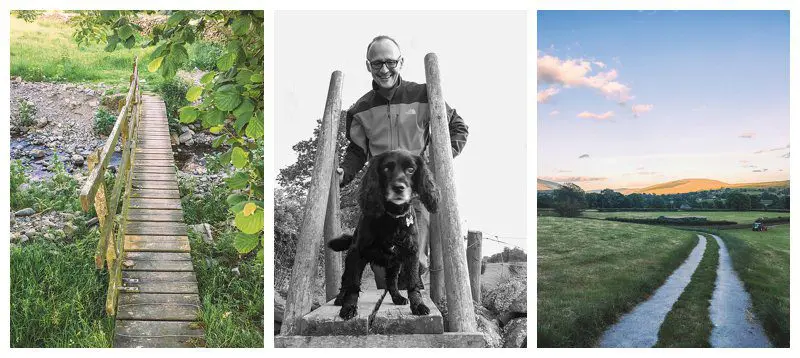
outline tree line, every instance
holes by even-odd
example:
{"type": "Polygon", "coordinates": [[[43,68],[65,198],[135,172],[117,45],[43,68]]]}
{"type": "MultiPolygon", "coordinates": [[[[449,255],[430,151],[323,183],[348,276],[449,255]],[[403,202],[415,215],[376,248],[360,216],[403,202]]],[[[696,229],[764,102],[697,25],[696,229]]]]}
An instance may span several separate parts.
{"type": "Polygon", "coordinates": [[[553,209],[563,216],[578,216],[583,209],[629,209],[636,210],[659,209],[663,210],[680,209],[708,209],[744,211],[749,210],[789,210],[789,188],[733,189],[729,188],[678,194],[667,194],[661,195],[636,193],[625,195],[610,189],[604,189],[599,192],[586,192],[578,186],[572,183],[566,183],[561,188],[551,191],[539,191],[537,197],[537,208],[553,209]]]}

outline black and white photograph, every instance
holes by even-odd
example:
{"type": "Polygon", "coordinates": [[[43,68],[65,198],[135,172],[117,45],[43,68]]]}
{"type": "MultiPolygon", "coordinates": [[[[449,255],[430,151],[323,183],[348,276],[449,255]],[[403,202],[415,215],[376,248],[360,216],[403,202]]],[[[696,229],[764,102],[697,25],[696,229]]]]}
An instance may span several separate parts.
{"type": "Polygon", "coordinates": [[[277,11],[275,17],[275,125],[274,158],[274,265],[275,347],[353,347],[375,348],[398,347],[465,347],[518,348],[527,346],[527,129],[528,36],[526,11],[324,11],[277,11]]]}

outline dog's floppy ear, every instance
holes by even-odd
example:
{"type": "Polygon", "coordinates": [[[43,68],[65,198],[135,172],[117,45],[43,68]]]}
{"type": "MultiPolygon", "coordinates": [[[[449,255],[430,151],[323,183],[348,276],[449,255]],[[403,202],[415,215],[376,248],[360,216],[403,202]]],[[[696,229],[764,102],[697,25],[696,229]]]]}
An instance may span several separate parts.
{"type": "Polygon", "coordinates": [[[384,200],[383,189],[380,184],[381,166],[385,155],[381,154],[373,158],[369,163],[367,171],[363,177],[359,190],[359,203],[363,215],[368,216],[379,216],[383,214],[384,210],[384,200]]]}
{"type": "Polygon", "coordinates": [[[415,160],[417,165],[417,169],[414,174],[413,180],[414,186],[414,190],[419,196],[421,201],[428,211],[432,213],[436,213],[438,209],[438,205],[440,197],[439,191],[433,179],[434,179],[432,174],[425,163],[424,159],[420,156],[415,156],[415,160]]]}

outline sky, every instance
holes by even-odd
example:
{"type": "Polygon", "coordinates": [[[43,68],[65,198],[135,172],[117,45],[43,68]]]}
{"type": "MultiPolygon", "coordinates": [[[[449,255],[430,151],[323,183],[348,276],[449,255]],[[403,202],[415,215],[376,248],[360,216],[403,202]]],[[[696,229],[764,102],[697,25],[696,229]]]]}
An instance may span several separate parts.
{"type": "MultiPolygon", "coordinates": [[[[275,28],[275,95],[276,99],[275,138],[275,178],[281,169],[296,161],[296,155],[290,147],[297,142],[311,137],[316,121],[323,113],[331,73],[335,70],[343,71],[342,109],[348,108],[371,88],[371,77],[365,66],[367,44],[377,35],[390,35],[399,43],[405,62],[401,75],[404,79],[419,83],[425,83],[424,56],[431,51],[438,55],[444,96],[449,105],[456,109],[469,127],[468,142],[462,153],[454,160],[457,198],[464,229],[483,231],[484,237],[496,235],[503,241],[526,249],[526,174],[527,40],[525,12],[419,12],[397,11],[369,12],[300,12],[277,11],[275,28]]],[[[483,255],[502,251],[502,245],[484,240],[483,255]]]]}
{"type": "Polygon", "coordinates": [[[574,182],[585,190],[639,188],[668,181],[690,178],[706,178],[732,183],[789,180],[789,11],[539,11],[537,42],[537,177],[558,182],[574,182]]]}

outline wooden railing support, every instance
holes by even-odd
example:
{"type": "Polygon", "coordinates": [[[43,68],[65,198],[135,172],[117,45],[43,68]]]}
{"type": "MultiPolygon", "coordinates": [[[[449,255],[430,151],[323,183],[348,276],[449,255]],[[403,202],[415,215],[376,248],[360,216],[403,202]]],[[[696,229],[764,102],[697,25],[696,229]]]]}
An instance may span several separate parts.
{"type": "Polygon", "coordinates": [[[338,123],[340,115],[341,105],[342,73],[336,70],[331,77],[330,84],[316,149],[316,155],[303,219],[298,238],[295,257],[289,284],[289,289],[281,331],[282,335],[296,334],[296,321],[311,310],[312,298],[315,289],[317,270],[317,256],[323,236],[324,221],[331,182],[331,176],[334,172],[333,159],[335,154],[338,123]]]}
{"type": "Polygon", "coordinates": [[[482,250],[482,242],[483,236],[481,231],[468,231],[467,250],[466,254],[470,280],[470,285],[472,294],[473,302],[478,305],[481,305],[481,272],[482,250]]]}
{"type": "MultiPolygon", "coordinates": [[[[441,220],[438,213],[430,213],[430,224],[429,239],[430,251],[429,260],[430,264],[429,268],[430,274],[430,296],[434,303],[441,304],[446,297],[445,292],[444,274],[442,252],[442,245],[441,236],[442,230],[440,227],[441,220]]],[[[433,159],[434,153],[429,151],[429,166],[432,173],[435,173],[435,160],[433,159]]]]}
{"type": "Polygon", "coordinates": [[[441,199],[439,205],[439,218],[446,293],[447,298],[448,330],[456,332],[476,332],[477,328],[470,289],[468,284],[469,280],[464,243],[461,234],[461,226],[456,197],[453,162],[445,100],[442,91],[438,59],[435,53],[430,53],[425,56],[425,68],[431,124],[431,150],[433,154],[436,181],[441,193],[441,199]]]}
{"type": "MultiPolygon", "coordinates": [[[[334,152],[334,173],[332,173],[324,227],[324,235],[323,246],[332,239],[341,235],[340,204],[339,176],[335,171],[338,166],[338,153],[334,152]]],[[[341,284],[342,268],[341,253],[323,247],[325,255],[325,282],[326,300],[330,300],[336,297],[341,284]]]]}
{"type": "Polygon", "coordinates": [[[112,130],[102,149],[87,161],[90,173],[80,192],[80,200],[83,211],[88,211],[94,207],[98,215],[100,234],[95,255],[95,264],[98,269],[102,269],[105,263],[110,274],[105,307],[108,314],[113,316],[116,312],[116,300],[121,284],[121,258],[124,253],[124,221],[127,201],[130,194],[130,171],[135,143],[136,130],[140,114],[141,92],[139,87],[138,58],[134,59],[129,91],[112,130]],[[104,175],[118,141],[122,149],[122,160],[112,188],[105,188],[104,175]],[[117,216],[121,195],[123,199],[123,221],[118,223],[117,216]]]}

